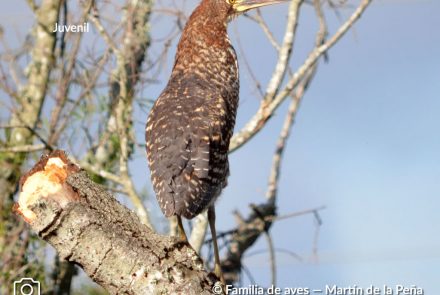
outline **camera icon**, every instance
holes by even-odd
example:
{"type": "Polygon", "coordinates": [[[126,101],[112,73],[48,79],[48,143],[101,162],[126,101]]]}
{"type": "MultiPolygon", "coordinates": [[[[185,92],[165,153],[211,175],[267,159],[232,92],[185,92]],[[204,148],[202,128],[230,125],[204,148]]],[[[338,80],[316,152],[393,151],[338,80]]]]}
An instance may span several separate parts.
{"type": "Polygon", "coordinates": [[[17,281],[14,281],[14,295],[40,295],[40,282],[32,279],[33,278],[23,278],[17,281]]]}

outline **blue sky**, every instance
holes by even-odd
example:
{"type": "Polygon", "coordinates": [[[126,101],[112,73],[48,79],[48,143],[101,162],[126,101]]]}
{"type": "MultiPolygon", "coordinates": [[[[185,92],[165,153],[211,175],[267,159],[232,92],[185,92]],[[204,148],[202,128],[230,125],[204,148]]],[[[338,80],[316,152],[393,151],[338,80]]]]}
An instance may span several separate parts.
{"type": "MultiPolygon", "coordinates": [[[[277,253],[278,269],[278,284],[282,287],[298,287],[321,288],[328,284],[368,286],[372,284],[376,286],[401,284],[422,286],[428,295],[439,292],[438,266],[440,262],[440,236],[438,232],[440,221],[440,138],[438,130],[440,126],[440,48],[439,19],[440,2],[436,0],[383,0],[374,2],[355,26],[329,53],[329,63],[320,63],[318,73],[304,99],[296,119],[283,162],[278,201],[280,214],[326,205],[327,209],[321,212],[322,223],[318,245],[318,262],[311,258],[314,235],[314,221],[311,215],[280,221],[271,230],[277,248],[290,250],[303,258],[301,263],[285,253],[277,253]]],[[[235,226],[231,211],[237,209],[244,214],[248,213],[248,203],[263,203],[274,147],[288,105],[284,104],[261,133],[245,146],[230,156],[231,174],[228,186],[218,203],[219,230],[227,230],[235,226]]],[[[237,31],[247,58],[259,80],[265,85],[270,77],[276,59],[275,52],[260,29],[248,19],[240,17],[229,26],[233,43],[237,45],[237,31]]],[[[311,7],[303,7],[298,37],[294,50],[293,65],[298,66],[310,50],[317,25],[311,7]]],[[[236,130],[243,126],[258,107],[259,101],[239,52],[241,69],[241,99],[236,130]]],[[[270,281],[267,253],[246,257],[245,263],[259,284],[267,285],[270,281]]],[[[261,10],[278,40],[283,37],[286,3],[261,10]]],[[[1,26],[14,25],[17,29],[25,25],[14,21],[29,12],[26,8],[0,3],[11,10],[2,10],[1,26]]],[[[141,155],[132,166],[132,172],[140,189],[145,186],[145,177],[148,173],[145,160],[141,155]]],[[[159,83],[145,89],[143,95],[156,98],[163,88],[172,65],[171,60],[160,78],[159,83]]],[[[165,16],[154,20],[153,37],[158,38],[165,35],[170,25],[170,18],[165,16]]],[[[341,22],[332,12],[326,11],[331,34],[341,22]]],[[[155,200],[146,202],[156,216],[160,217],[155,200]]],[[[262,238],[252,250],[267,250],[267,245],[262,238]]],[[[139,141],[143,138],[143,125],[137,126],[139,141]]],[[[189,1],[186,6],[188,13],[194,6],[196,1],[189,1]]],[[[153,43],[153,52],[160,52],[161,47],[153,43]]],[[[341,14],[344,20],[351,11],[343,10],[341,14]]]]}

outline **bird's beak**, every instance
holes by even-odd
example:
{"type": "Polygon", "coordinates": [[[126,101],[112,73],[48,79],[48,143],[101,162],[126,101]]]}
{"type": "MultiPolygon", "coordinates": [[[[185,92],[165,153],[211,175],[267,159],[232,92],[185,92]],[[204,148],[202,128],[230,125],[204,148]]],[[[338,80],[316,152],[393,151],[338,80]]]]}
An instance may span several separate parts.
{"type": "Polygon", "coordinates": [[[290,0],[236,0],[234,4],[233,5],[233,9],[238,12],[244,12],[251,9],[260,7],[273,4],[286,2],[290,0]]]}

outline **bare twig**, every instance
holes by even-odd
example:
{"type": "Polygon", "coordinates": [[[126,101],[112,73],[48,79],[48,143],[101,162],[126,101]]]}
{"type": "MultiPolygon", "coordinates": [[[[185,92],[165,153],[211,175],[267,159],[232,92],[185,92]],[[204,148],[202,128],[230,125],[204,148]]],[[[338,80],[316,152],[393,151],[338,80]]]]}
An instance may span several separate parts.
{"type": "Polygon", "coordinates": [[[320,206],[315,208],[304,210],[291,213],[277,216],[267,217],[268,220],[277,221],[293,218],[304,215],[311,214],[315,214],[318,212],[327,208],[326,206],[320,206]]]}
{"type": "Polygon", "coordinates": [[[317,263],[319,258],[318,255],[318,242],[320,233],[320,229],[322,224],[322,221],[318,211],[316,211],[314,212],[315,222],[315,231],[313,240],[312,255],[312,260],[317,263]]]}
{"type": "Polygon", "coordinates": [[[92,8],[92,12],[93,13],[89,14],[89,18],[93,23],[95,26],[97,30],[104,40],[108,46],[116,55],[120,55],[121,54],[118,49],[116,45],[113,41],[113,39],[106,30],[101,22],[99,18],[98,12],[96,9],[92,8]]]}
{"type": "Polygon", "coordinates": [[[268,230],[264,232],[264,235],[268,244],[268,247],[270,259],[269,258],[271,269],[271,284],[272,286],[276,286],[277,278],[276,259],[275,249],[274,247],[273,240],[269,231],[268,230]]]}
{"type": "Polygon", "coordinates": [[[247,14],[244,16],[255,22],[260,26],[265,34],[269,41],[276,50],[278,53],[281,49],[281,48],[279,44],[276,40],[269,28],[267,24],[262,16],[260,9],[256,9],[256,15],[255,17],[251,15],[247,14]]]}
{"type": "MultiPolygon", "coordinates": [[[[291,92],[301,81],[313,65],[345,34],[362,15],[372,0],[362,0],[362,2],[349,18],[338,30],[333,36],[320,46],[315,47],[304,62],[287,83],[285,87],[274,96],[270,101],[265,99],[257,112],[239,132],[235,134],[231,140],[230,149],[231,153],[248,141],[264,127],[266,123],[284,100],[288,97],[291,92]]],[[[272,97],[275,92],[267,92],[268,97],[272,97]]]]}
{"type": "MultiPolygon", "coordinates": [[[[320,206],[318,207],[304,210],[298,211],[282,215],[270,215],[266,216],[263,220],[266,222],[273,222],[287,219],[299,217],[304,215],[315,214],[315,213],[326,209],[326,206],[320,206]]],[[[225,238],[232,235],[237,233],[238,229],[236,228],[231,230],[218,233],[217,238],[222,239],[220,238],[225,238]]],[[[245,220],[239,224],[241,225],[239,226],[248,227],[247,229],[251,229],[253,225],[249,225],[245,220]]],[[[208,239],[204,241],[204,244],[207,244],[212,243],[212,239],[208,239]]]]}
{"type": "Polygon", "coordinates": [[[296,31],[297,27],[300,8],[304,0],[293,0],[291,3],[289,8],[288,19],[286,26],[286,31],[284,35],[284,39],[280,50],[279,51],[279,55],[277,63],[271,79],[267,86],[265,98],[264,99],[266,102],[271,101],[278,91],[280,87],[286,72],[292,52],[294,42],[296,35],[296,31]]]}
{"type": "Polygon", "coordinates": [[[110,101],[109,106],[109,113],[103,134],[100,137],[98,146],[90,150],[87,156],[87,161],[94,163],[93,168],[102,173],[105,166],[118,166],[118,177],[107,173],[105,177],[110,180],[109,176],[123,186],[124,190],[134,206],[143,223],[152,227],[147,211],[140,196],[137,192],[130,176],[128,162],[132,152],[131,143],[135,140],[132,132],[133,102],[136,84],[139,80],[140,71],[145,57],[145,51],[150,43],[148,22],[152,4],[150,0],[129,0],[122,25],[124,28],[124,33],[120,48],[115,44],[98,17],[96,11],[90,16],[101,35],[116,56],[116,66],[111,74],[109,94],[110,101]],[[116,140],[110,140],[116,135],[116,140]]]}
{"type": "Polygon", "coordinates": [[[37,144],[35,145],[27,145],[8,147],[0,147],[0,152],[7,152],[22,153],[26,153],[38,151],[43,150],[47,147],[46,146],[45,144],[37,144]]]}
{"type": "MultiPolygon", "coordinates": [[[[77,61],[77,57],[80,47],[83,34],[75,34],[71,52],[67,59],[67,64],[66,68],[62,64],[61,74],[58,83],[58,87],[56,95],[56,106],[53,108],[50,121],[49,131],[49,135],[48,144],[54,145],[58,140],[62,132],[57,132],[57,128],[59,121],[61,113],[63,110],[67,101],[70,87],[72,83],[71,81],[74,69],[77,61]]],[[[93,0],[89,0],[89,3],[84,10],[79,22],[81,24],[85,22],[92,6],[93,0]]],[[[67,0],[64,1],[64,5],[65,23],[67,16],[67,0]]],[[[63,63],[63,60],[60,62],[63,63]]]]}
{"type": "Polygon", "coordinates": [[[79,105],[84,98],[88,96],[92,92],[94,87],[96,87],[96,83],[102,72],[104,67],[108,60],[110,55],[108,49],[104,54],[102,58],[98,61],[91,76],[87,78],[86,83],[81,92],[72,104],[70,108],[67,110],[63,120],[58,122],[57,129],[51,132],[52,141],[58,141],[58,140],[63,132],[69,124],[71,120],[72,115],[79,105]]]}
{"type": "Polygon", "coordinates": [[[123,181],[119,176],[109,172],[103,169],[101,169],[85,161],[80,161],[76,160],[73,156],[70,156],[73,162],[80,165],[81,167],[94,173],[104,178],[114,182],[122,185],[123,181]]]}

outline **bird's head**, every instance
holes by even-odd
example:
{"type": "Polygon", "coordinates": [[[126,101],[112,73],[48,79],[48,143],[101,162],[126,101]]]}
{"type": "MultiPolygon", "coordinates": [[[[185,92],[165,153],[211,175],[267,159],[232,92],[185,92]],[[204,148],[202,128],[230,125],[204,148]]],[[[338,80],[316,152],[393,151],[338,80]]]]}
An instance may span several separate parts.
{"type": "Polygon", "coordinates": [[[212,19],[213,18],[221,20],[230,20],[239,15],[243,13],[252,9],[261,7],[273,4],[286,2],[290,0],[202,0],[196,12],[195,17],[197,18],[203,15],[212,19]]]}
{"type": "Polygon", "coordinates": [[[229,5],[231,9],[233,14],[240,14],[249,10],[260,7],[278,3],[282,3],[287,1],[289,0],[224,0],[222,1],[226,1],[227,5],[229,5]]]}
{"type": "Polygon", "coordinates": [[[286,2],[291,0],[201,0],[200,4],[196,8],[191,15],[185,27],[181,40],[180,47],[186,46],[187,42],[199,39],[203,35],[209,35],[209,39],[213,42],[217,40],[220,32],[226,34],[227,23],[237,16],[249,10],[273,4],[286,2]]]}

